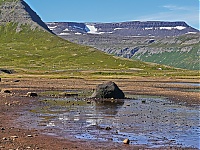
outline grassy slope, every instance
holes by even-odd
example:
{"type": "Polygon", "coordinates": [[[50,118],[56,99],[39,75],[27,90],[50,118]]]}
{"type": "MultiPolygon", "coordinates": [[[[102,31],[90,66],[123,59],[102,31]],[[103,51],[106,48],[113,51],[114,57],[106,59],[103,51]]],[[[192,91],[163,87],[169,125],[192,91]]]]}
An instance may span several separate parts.
{"type": "Polygon", "coordinates": [[[16,33],[16,24],[9,23],[5,26],[0,26],[0,60],[1,62],[0,67],[16,68],[30,70],[47,71],[67,69],[101,69],[118,69],[139,68],[148,67],[150,70],[151,66],[141,62],[137,61],[132,61],[121,59],[116,58],[110,55],[105,54],[93,48],[79,45],[63,40],[56,36],[46,32],[39,30],[32,31],[28,26],[23,26],[23,31],[16,33]]]}
{"type": "Polygon", "coordinates": [[[189,52],[183,52],[179,51],[169,52],[164,52],[157,54],[152,54],[150,57],[147,52],[146,54],[145,54],[140,57],[140,60],[148,62],[160,63],[161,64],[172,66],[180,68],[185,68],[193,70],[199,70],[199,64],[198,59],[199,61],[199,56],[197,54],[198,49],[199,48],[195,47],[189,52]],[[188,57],[189,56],[191,57],[188,57]]]}
{"type": "Polygon", "coordinates": [[[132,58],[138,58],[138,56],[140,60],[147,62],[152,62],[167,65],[179,68],[183,68],[193,70],[199,70],[199,53],[198,55],[199,45],[200,43],[192,44],[188,44],[186,45],[182,43],[186,42],[192,40],[192,39],[197,40],[198,36],[194,36],[182,35],[184,36],[177,37],[176,41],[177,40],[182,42],[179,44],[173,43],[175,44],[165,44],[159,43],[153,44],[148,47],[152,48],[156,48],[155,49],[159,48],[166,49],[173,49],[173,51],[168,52],[166,51],[155,54],[151,54],[151,52],[150,51],[143,54],[137,54],[132,58]],[[188,52],[187,51],[183,51],[180,49],[187,49],[188,47],[192,47],[192,50],[188,52]]]}
{"type": "Polygon", "coordinates": [[[4,26],[0,26],[0,68],[7,68],[17,70],[18,73],[33,74],[55,74],[66,73],[81,76],[85,74],[88,75],[100,76],[105,75],[105,76],[112,75],[121,75],[119,76],[127,75],[129,76],[134,74],[141,75],[164,74],[169,73],[175,74],[173,73],[175,72],[179,74],[180,72],[174,69],[154,64],[150,64],[144,63],[140,61],[132,61],[127,59],[117,58],[111,55],[108,55],[102,52],[90,47],[78,45],[64,40],[56,36],[44,31],[40,30],[32,30],[26,25],[20,27],[24,29],[20,32],[16,34],[16,30],[17,24],[9,23],[4,26]],[[143,70],[141,71],[132,71],[131,72],[132,68],[137,68],[133,70],[143,70]],[[112,70],[112,73],[105,72],[105,70],[112,70]],[[158,68],[163,68],[163,71],[158,71],[158,68]]]}

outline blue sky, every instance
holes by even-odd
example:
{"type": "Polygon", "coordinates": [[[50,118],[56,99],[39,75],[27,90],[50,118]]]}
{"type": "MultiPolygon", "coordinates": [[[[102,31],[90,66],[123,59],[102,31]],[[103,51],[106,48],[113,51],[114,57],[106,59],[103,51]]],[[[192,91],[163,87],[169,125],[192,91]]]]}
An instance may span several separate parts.
{"type": "Polygon", "coordinates": [[[199,24],[199,4],[200,0],[23,0],[30,5],[33,10],[37,12],[37,14],[41,17],[44,22],[69,21],[80,22],[111,22],[132,21],[138,20],[145,21],[150,21],[154,20],[165,21],[184,21],[193,27],[200,29],[199,24]]]}

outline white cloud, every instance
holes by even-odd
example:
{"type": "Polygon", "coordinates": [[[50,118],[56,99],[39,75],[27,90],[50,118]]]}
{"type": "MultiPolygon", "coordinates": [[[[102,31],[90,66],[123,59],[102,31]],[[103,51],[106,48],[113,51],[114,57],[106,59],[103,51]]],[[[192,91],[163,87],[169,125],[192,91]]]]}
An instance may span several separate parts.
{"type": "Polygon", "coordinates": [[[190,11],[192,8],[190,7],[184,7],[172,5],[164,5],[163,7],[165,8],[173,11],[182,10],[190,11]]]}

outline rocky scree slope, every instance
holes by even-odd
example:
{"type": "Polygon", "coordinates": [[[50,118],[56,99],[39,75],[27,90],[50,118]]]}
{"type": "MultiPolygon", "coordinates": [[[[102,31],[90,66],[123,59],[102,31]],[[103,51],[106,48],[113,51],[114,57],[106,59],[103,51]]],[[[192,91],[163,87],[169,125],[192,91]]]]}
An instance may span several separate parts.
{"type": "Polygon", "coordinates": [[[149,22],[135,22],[113,23],[85,23],[63,22],[59,22],[47,23],[48,27],[56,34],[61,37],[75,43],[91,46],[110,54],[127,58],[133,59],[137,59],[148,62],[152,62],[160,64],[169,65],[175,67],[193,70],[199,70],[199,31],[191,27],[184,22],[165,22],[151,21],[149,22]]]}
{"type": "Polygon", "coordinates": [[[16,30],[18,32],[22,31],[21,30],[20,26],[23,25],[30,25],[31,27],[31,29],[39,28],[44,30],[44,29],[50,32],[51,32],[47,26],[35,12],[31,9],[27,3],[22,0],[0,0],[0,25],[6,25],[4,24],[11,22],[19,24],[16,30]]]}

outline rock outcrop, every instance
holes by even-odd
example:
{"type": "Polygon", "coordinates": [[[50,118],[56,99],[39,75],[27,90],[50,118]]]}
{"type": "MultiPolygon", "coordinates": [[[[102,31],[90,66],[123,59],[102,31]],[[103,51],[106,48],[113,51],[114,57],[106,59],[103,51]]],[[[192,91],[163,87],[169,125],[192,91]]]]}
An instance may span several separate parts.
{"type": "Polygon", "coordinates": [[[97,85],[96,89],[92,95],[91,98],[109,98],[120,99],[124,99],[125,97],[125,96],[122,90],[120,89],[119,88],[114,82],[110,81],[102,84],[97,85]]]}
{"type": "Polygon", "coordinates": [[[7,1],[6,0],[0,4],[0,25],[4,25],[11,22],[13,23],[17,23],[18,25],[17,32],[21,31],[21,30],[20,26],[26,24],[26,25],[30,25],[32,30],[33,29],[38,28],[46,30],[50,32],[51,32],[47,26],[36,13],[31,9],[27,3],[22,0],[19,0],[7,1]]]}

